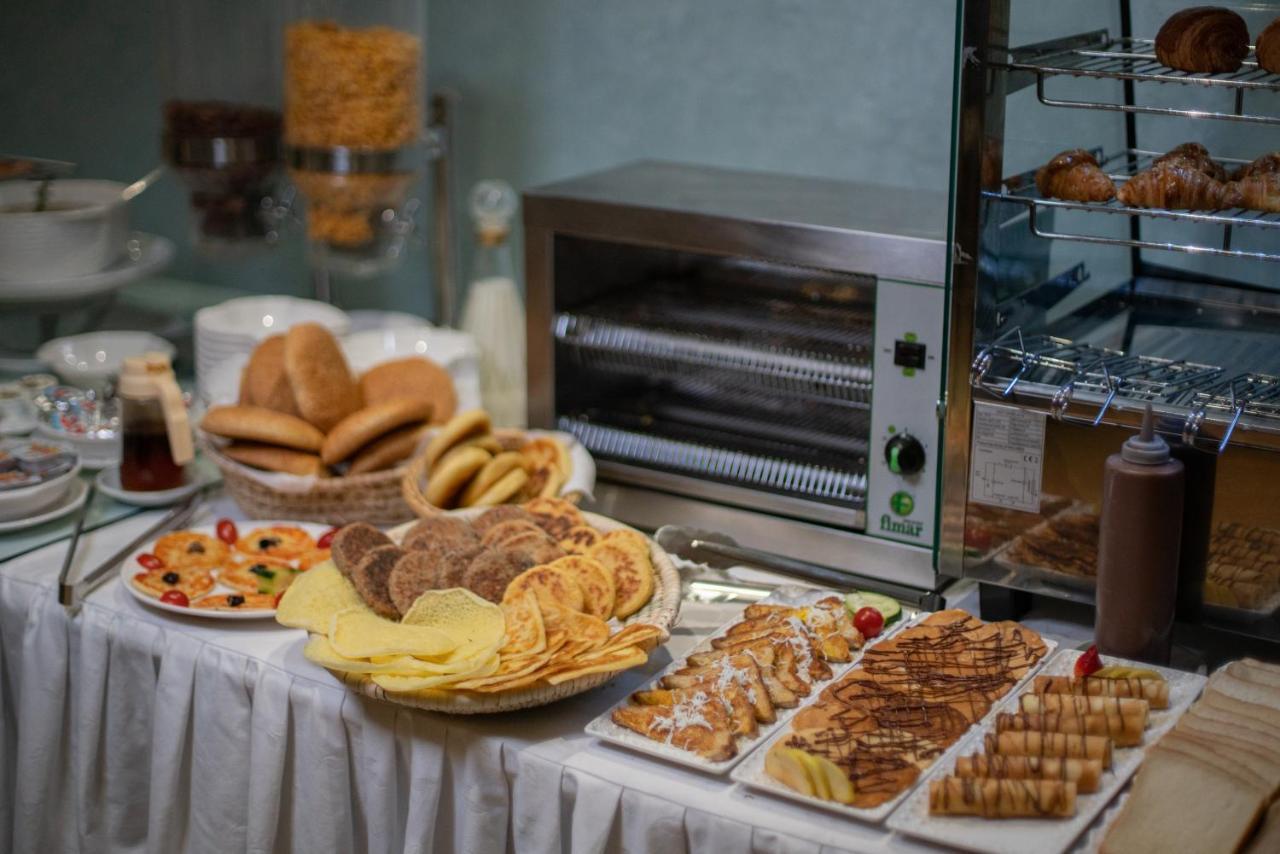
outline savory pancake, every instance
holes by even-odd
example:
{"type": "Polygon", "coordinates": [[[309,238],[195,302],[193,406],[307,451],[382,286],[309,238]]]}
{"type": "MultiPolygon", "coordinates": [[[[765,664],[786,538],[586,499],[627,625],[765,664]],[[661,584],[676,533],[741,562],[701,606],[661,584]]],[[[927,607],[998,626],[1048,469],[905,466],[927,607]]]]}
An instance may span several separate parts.
{"type": "Polygon", "coordinates": [[[237,550],[245,554],[256,556],[260,555],[288,559],[296,558],[315,547],[315,540],[304,530],[295,526],[280,525],[254,529],[239,539],[236,544],[237,550]]]}
{"type": "Polygon", "coordinates": [[[168,591],[175,590],[181,591],[190,601],[209,592],[214,586],[214,578],[211,572],[205,569],[164,567],[135,574],[132,579],[134,587],[145,594],[154,598],[158,598],[168,591]]]}
{"type": "Polygon", "coordinates": [[[166,567],[178,569],[211,569],[225,563],[229,556],[229,548],[225,543],[215,537],[192,531],[179,531],[166,534],[158,539],[153,552],[166,567]]]}

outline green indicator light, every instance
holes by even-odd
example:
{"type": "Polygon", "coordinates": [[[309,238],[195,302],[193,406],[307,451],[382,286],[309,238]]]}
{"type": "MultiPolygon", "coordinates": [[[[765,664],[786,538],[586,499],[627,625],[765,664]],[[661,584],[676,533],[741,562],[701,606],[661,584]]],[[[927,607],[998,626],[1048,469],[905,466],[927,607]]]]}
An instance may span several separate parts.
{"type": "Polygon", "coordinates": [[[917,333],[909,332],[904,335],[904,340],[908,342],[916,342],[918,339],[917,333]]]}
{"type": "Polygon", "coordinates": [[[915,368],[908,367],[903,369],[903,375],[906,377],[911,377],[915,376],[916,370],[915,368]]]}
{"type": "Polygon", "coordinates": [[[887,432],[892,435],[896,433],[896,427],[893,425],[888,425],[887,432]]]}
{"type": "Polygon", "coordinates": [[[912,495],[904,491],[900,491],[893,494],[890,499],[890,507],[895,514],[905,517],[910,515],[914,509],[914,500],[912,495]]]}

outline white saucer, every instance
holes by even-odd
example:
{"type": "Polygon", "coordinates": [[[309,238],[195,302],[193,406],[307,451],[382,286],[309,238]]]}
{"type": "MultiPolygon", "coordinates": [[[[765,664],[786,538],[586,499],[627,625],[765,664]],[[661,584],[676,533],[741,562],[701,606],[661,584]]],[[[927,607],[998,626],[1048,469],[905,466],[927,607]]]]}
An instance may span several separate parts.
{"type": "Polygon", "coordinates": [[[198,478],[174,489],[155,491],[135,491],[125,490],[120,483],[119,466],[113,466],[101,470],[96,478],[97,489],[106,495],[120,502],[141,507],[160,507],[174,504],[186,498],[201,488],[203,484],[198,478]]]}
{"type": "Polygon", "coordinates": [[[0,303],[20,302],[49,303],[77,300],[111,291],[131,282],[157,272],[169,264],[175,253],[175,245],[173,241],[161,236],[135,232],[130,235],[126,253],[114,264],[105,270],[70,279],[43,281],[0,281],[0,303]]]}
{"type": "Polygon", "coordinates": [[[64,498],[56,507],[34,516],[0,522],[0,533],[7,533],[21,530],[39,525],[59,518],[76,510],[84,503],[88,489],[87,485],[81,478],[76,478],[69,488],[64,498]]]}

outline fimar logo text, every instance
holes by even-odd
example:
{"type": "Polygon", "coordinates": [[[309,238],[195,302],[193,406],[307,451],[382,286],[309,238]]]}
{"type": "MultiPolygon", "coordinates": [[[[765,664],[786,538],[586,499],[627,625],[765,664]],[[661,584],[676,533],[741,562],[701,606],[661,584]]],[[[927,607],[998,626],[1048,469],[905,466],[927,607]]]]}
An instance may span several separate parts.
{"type": "Polygon", "coordinates": [[[895,519],[887,513],[880,516],[880,531],[917,538],[921,536],[923,528],[923,522],[903,519],[901,520],[895,519]]]}

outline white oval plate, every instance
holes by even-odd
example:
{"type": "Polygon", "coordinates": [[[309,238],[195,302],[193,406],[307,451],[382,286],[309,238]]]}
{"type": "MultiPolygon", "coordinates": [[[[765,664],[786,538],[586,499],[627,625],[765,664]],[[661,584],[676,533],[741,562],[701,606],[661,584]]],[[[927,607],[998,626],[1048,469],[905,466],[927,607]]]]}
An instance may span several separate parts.
{"type": "Polygon", "coordinates": [[[87,485],[82,479],[76,478],[70,486],[64,498],[55,507],[34,516],[0,522],[0,533],[6,533],[13,532],[36,526],[59,518],[78,509],[85,501],[88,489],[87,485]]]}
{"type": "MultiPolygon", "coordinates": [[[[120,577],[123,586],[134,598],[151,607],[185,616],[218,620],[248,620],[274,618],[276,609],[257,609],[241,611],[216,611],[168,604],[139,591],[132,584],[133,575],[146,569],[136,561],[140,554],[152,552],[159,537],[130,554],[120,565],[120,577]]],[[[332,527],[315,523],[280,520],[247,520],[235,519],[236,527],[242,530],[279,525],[296,526],[308,532],[313,538],[317,538],[332,527]]],[[[198,532],[212,537],[216,536],[216,523],[195,526],[178,530],[198,532]]],[[[239,592],[216,582],[207,595],[239,592]]]]}
{"type": "Polygon", "coordinates": [[[172,505],[184,499],[201,488],[203,482],[199,480],[191,480],[179,487],[167,490],[151,491],[131,491],[121,487],[119,466],[111,466],[100,471],[96,478],[96,483],[99,491],[112,498],[123,503],[141,507],[160,507],[172,505]]]}

